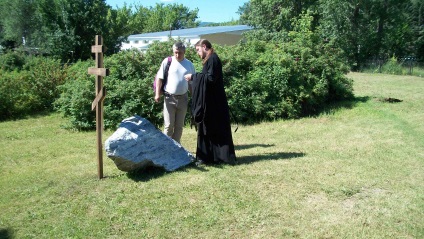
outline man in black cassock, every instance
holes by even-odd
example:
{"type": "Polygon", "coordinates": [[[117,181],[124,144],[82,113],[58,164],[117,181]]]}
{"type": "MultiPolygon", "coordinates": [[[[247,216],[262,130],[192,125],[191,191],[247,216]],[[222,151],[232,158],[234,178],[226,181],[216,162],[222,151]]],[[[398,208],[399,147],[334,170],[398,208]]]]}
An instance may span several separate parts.
{"type": "Polygon", "coordinates": [[[185,75],[185,79],[192,82],[192,105],[191,110],[198,127],[198,132],[196,156],[196,160],[198,164],[204,163],[208,164],[226,162],[224,163],[235,164],[236,158],[231,130],[229,108],[224,88],[222,65],[218,55],[215,53],[211,43],[205,39],[201,39],[195,45],[197,53],[202,59],[203,65],[202,73],[189,74],[185,75]]]}

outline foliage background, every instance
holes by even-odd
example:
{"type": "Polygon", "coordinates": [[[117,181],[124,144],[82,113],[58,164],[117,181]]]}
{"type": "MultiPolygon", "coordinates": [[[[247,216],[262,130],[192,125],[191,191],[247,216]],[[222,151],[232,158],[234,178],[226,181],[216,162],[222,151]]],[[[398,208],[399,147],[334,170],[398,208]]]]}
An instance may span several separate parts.
{"type": "Polygon", "coordinates": [[[67,65],[62,65],[59,60],[41,57],[24,57],[14,53],[11,53],[0,56],[0,62],[1,66],[0,71],[0,120],[15,119],[36,113],[53,111],[53,103],[59,96],[59,91],[58,86],[64,83],[67,76],[67,65]]]}
{"type": "MultiPolygon", "coordinates": [[[[343,75],[350,70],[361,70],[370,61],[388,62],[380,65],[379,72],[401,74],[405,71],[397,63],[408,55],[416,55],[410,59],[422,59],[424,46],[423,35],[424,18],[418,17],[423,14],[423,2],[414,0],[403,1],[379,0],[369,2],[357,1],[305,1],[301,2],[277,0],[250,0],[239,8],[240,19],[237,23],[250,25],[256,28],[245,36],[247,40],[233,47],[215,46],[223,62],[227,93],[231,109],[239,122],[251,123],[282,118],[295,118],[318,113],[327,104],[352,97],[351,81],[343,75]]],[[[170,46],[172,41],[152,46],[146,54],[134,52],[117,52],[121,44],[129,34],[175,29],[198,26],[197,9],[191,10],[179,4],[161,4],[148,8],[138,5],[113,9],[102,0],[83,1],[69,0],[12,1],[0,0],[0,38],[1,52],[0,97],[3,102],[1,119],[11,119],[51,110],[53,106],[71,120],[68,127],[79,129],[92,129],[94,124],[94,114],[89,108],[93,96],[94,78],[87,75],[86,68],[91,66],[92,33],[105,35],[104,41],[108,50],[105,62],[112,73],[105,81],[108,93],[105,102],[106,117],[104,126],[113,128],[122,119],[136,113],[151,119],[157,125],[161,123],[160,104],[154,104],[150,92],[152,79],[161,60],[171,53],[170,46]],[[36,60],[34,54],[51,56],[44,60],[36,60]],[[98,14],[98,18],[93,20],[92,16],[98,14]],[[47,70],[54,69],[50,74],[47,70]]],[[[201,65],[193,51],[186,56],[195,63],[197,70],[201,70],[201,65]]]]}
{"type": "MultiPolygon", "coordinates": [[[[0,44],[5,50],[19,49],[40,54],[48,54],[65,62],[89,59],[92,42],[92,35],[98,34],[103,36],[108,55],[118,52],[122,43],[129,35],[149,32],[174,30],[204,25],[198,20],[198,9],[190,9],[181,4],[167,4],[159,3],[152,7],[145,7],[140,4],[128,5],[115,9],[106,4],[105,0],[80,1],[76,0],[39,0],[35,1],[21,0],[12,1],[0,0],[0,44]]],[[[223,23],[214,23],[210,25],[225,25],[244,24],[252,26],[259,31],[264,31],[276,38],[293,30],[292,20],[302,18],[302,14],[309,13],[314,19],[312,25],[313,31],[318,33],[323,40],[329,41],[342,50],[350,68],[355,71],[362,70],[368,61],[387,60],[393,57],[399,58],[414,57],[422,62],[424,58],[424,0],[375,0],[371,1],[351,0],[311,0],[297,1],[275,0],[251,0],[239,7],[240,20],[223,23]]]]}
{"type": "Polygon", "coordinates": [[[197,9],[191,10],[181,4],[158,4],[148,8],[139,4],[127,5],[118,9],[114,9],[103,0],[91,0],[87,1],[75,0],[39,0],[35,1],[19,0],[14,1],[0,0],[0,45],[6,48],[6,50],[21,49],[22,51],[51,56],[62,60],[64,62],[91,59],[91,47],[94,35],[102,35],[104,39],[104,44],[107,48],[106,55],[111,55],[119,51],[121,44],[129,35],[150,32],[195,27],[199,25],[197,9]]]}
{"type": "Polygon", "coordinates": [[[387,60],[392,57],[401,58],[412,56],[420,60],[424,60],[424,6],[424,1],[416,0],[399,1],[395,0],[376,0],[372,1],[350,0],[316,0],[296,1],[274,0],[250,0],[240,8],[241,22],[272,34],[290,32],[294,27],[289,23],[294,19],[300,19],[305,12],[309,12],[314,17],[313,26],[314,31],[319,32],[322,39],[333,42],[334,45],[343,50],[343,54],[352,70],[358,71],[366,67],[366,61],[387,60]]]}
{"type": "MultiPolygon", "coordinates": [[[[318,36],[311,31],[311,16],[306,15],[301,20],[293,22],[296,26],[293,31],[289,33],[287,41],[282,43],[253,40],[235,46],[214,46],[223,63],[225,84],[230,106],[236,121],[243,123],[254,123],[266,120],[273,120],[283,118],[294,118],[318,113],[327,104],[335,101],[347,99],[353,97],[352,82],[345,75],[349,68],[337,57],[340,53],[330,45],[322,42],[318,36]]],[[[161,113],[162,105],[153,103],[152,81],[162,60],[168,55],[172,54],[171,46],[174,39],[167,42],[156,42],[145,54],[136,50],[124,51],[105,59],[105,64],[112,73],[105,80],[105,84],[108,94],[104,102],[105,110],[105,127],[114,129],[125,118],[137,114],[148,119],[159,127],[162,123],[161,113]]],[[[86,73],[86,64],[82,67],[78,64],[71,68],[79,68],[78,74],[69,74],[70,79],[61,87],[62,93],[60,98],[56,103],[57,109],[67,117],[71,118],[72,127],[80,129],[92,129],[95,125],[94,114],[89,111],[91,97],[94,87],[86,73]]],[[[195,61],[197,71],[201,71],[200,60],[195,55],[194,48],[188,48],[186,57],[195,61]]]]}

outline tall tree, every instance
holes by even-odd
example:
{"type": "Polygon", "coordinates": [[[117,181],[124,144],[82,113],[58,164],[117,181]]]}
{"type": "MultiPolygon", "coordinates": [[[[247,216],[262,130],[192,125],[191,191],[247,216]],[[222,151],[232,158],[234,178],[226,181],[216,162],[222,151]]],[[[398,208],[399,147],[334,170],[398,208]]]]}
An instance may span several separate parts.
{"type": "Polygon", "coordinates": [[[319,6],[319,11],[321,15],[320,22],[320,28],[322,36],[325,41],[329,41],[344,50],[347,58],[352,66],[357,65],[360,61],[359,55],[361,51],[362,41],[360,36],[366,36],[367,32],[361,32],[360,26],[363,26],[360,16],[360,9],[359,4],[360,0],[347,1],[333,0],[321,0],[319,6]]]}
{"type": "Polygon", "coordinates": [[[161,4],[156,4],[156,6],[151,8],[148,15],[146,25],[142,32],[146,32],[165,31],[170,30],[170,31],[178,29],[187,28],[197,27],[199,24],[199,22],[195,20],[197,19],[198,9],[195,9],[191,11],[186,7],[181,4],[164,5],[163,3],[161,4]]]}
{"type": "Polygon", "coordinates": [[[63,0],[63,5],[64,11],[62,16],[64,20],[66,30],[70,30],[75,38],[73,43],[74,53],[78,59],[87,59],[91,57],[91,45],[93,45],[94,37],[96,35],[104,35],[107,31],[106,27],[107,25],[108,5],[106,5],[105,0],[63,0]]]}
{"type": "Polygon", "coordinates": [[[119,50],[121,44],[129,35],[138,33],[195,27],[199,25],[197,19],[198,9],[190,10],[185,6],[176,4],[170,5],[158,4],[154,7],[148,8],[141,6],[124,6],[123,8],[113,9],[102,0],[17,0],[13,1],[5,0],[0,0],[0,44],[4,46],[17,47],[24,45],[28,47],[36,48],[43,52],[59,58],[64,61],[69,60],[86,59],[91,57],[91,46],[94,40],[94,36],[99,34],[103,36],[104,42],[108,49],[107,53],[111,54],[119,50]]]}
{"type": "Polygon", "coordinates": [[[109,9],[107,17],[107,25],[106,29],[109,31],[105,37],[105,43],[108,47],[107,52],[109,54],[118,52],[121,46],[123,41],[125,41],[127,36],[133,33],[131,22],[133,15],[130,7],[125,4],[123,7],[116,10],[114,9],[109,9]]]}
{"type": "Polygon", "coordinates": [[[33,36],[33,44],[43,52],[61,59],[66,60],[72,58],[74,49],[73,47],[74,39],[74,35],[66,26],[63,17],[62,4],[60,0],[39,0],[37,3],[36,14],[37,24],[36,29],[38,29],[33,36]]]}
{"type": "Polygon", "coordinates": [[[134,34],[138,34],[142,33],[146,31],[147,20],[150,14],[150,10],[147,8],[136,4],[135,9],[136,9],[129,21],[129,26],[130,32],[129,30],[128,35],[134,34]]]}
{"type": "Polygon", "coordinates": [[[34,1],[30,0],[16,0],[14,1],[0,0],[0,24],[2,27],[2,36],[4,41],[12,42],[15,47],[26,45],[27,46],[31,46],[31,36],[36,30],[34,26],[35,20],[35,5],[34,1]]]}
{"type": "Polygon", "coordinates": [[[407,10],[410,14],[409,16],[413,33],[412,39],[415,39],[414,44],[415,45],[411,46],[412,50],[413,51],[415,56],[422,61],[423,59],[424,61],[424,1],[420,0],[411,0],[411,4],[408,6],[407,10]]]}
{"type": "Polygon", "coordinates": [[[242,6],[238,11],[242,13],[240,19],[242,22],[252,26],[274,32],[287,31],[291,31],[291,22],[293,18],[298,18],[302,12],[309,10],[314,10],[317,0],[251,0],[242,6]]]}
{"type": "Polygon", "coordinates": [[[407,9],[409,2],[393,0],[375,0],[371,1],[353,0],[321,0],[319,5],[320,19],[320,27],[323,37],[327,38],[343,49],[353,69],[359,69],[367,60],[387,58],[393,56],[401,57],[410,54],[410,46],[413,41],[412,33],[407,9]]]}
{"type": "Polygon", "coordinates": [[[40,0],[36,1],[32,0],[20,0],[14,1],[0,0],[0,10],[2,15],[1,22],[3,29],[4,40],[14,41],[16,46],[26,45],[25,46],[39,49],[49,54],[65,60],[74,57],[78,59],[86,59],[91,57],[91,47],[95,34],[103,34],[107,32],[107,17],[109,6],[106,5],[105,0],[40,0]]]}

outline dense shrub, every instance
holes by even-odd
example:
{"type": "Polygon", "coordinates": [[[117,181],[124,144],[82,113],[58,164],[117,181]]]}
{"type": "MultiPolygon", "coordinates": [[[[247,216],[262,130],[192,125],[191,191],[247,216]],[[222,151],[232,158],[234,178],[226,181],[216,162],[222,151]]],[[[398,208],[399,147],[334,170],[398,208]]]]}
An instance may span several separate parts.
{"type": "MultiPolygon", "coordinates": [[[[147,102],[147,107],[143,99],[149,100],[148,94],[151,95],[149,86],[144,80],[146,78],[142,61],[143,55],[138,51],[124,51],[105,59],[104,64],[110,70],[111,74],[103,79],[106,90],[106,96],[104,102],[104,124],[105,128],[115,128],[121,120],[135,114],[143,115],[145,113],[150,114],[149,110],[154,106],[153,102],[147,102]]],[[[95,112],[91,110],[91,104],[95,97],[95,77],[87,73],[88,67],[94,67],[94,62],[79,62],[69,69],[68,77],[65,84],[59,88],[62,92],[60,97],[55,103],[57,110],[70,119],[71,127],[83,130],[93,129],[95,126],[95,112]]]]}
{"type": "MultiPolygon", "coordinates": [[[[270,120],[282,118],[295,118],[316,113],[326,104],[334,101],[346,99],[352,96],[352,81],[346,78],[348,68],[343,62],[340,51],[329,43],[324,42],[310,30],[310,23],[311,19],[307,16],[295,23],[295,31],[281,36],[285,39],[279,41],[266,35],[266,41],[256,35],[245,42],[234,46],[213,46],[223,62],[224,80],[231,110],[240,123],[252,123],[264,120],[270,120]]],[[[107,93],[104,103],[104,127],[114,129],[122,119],[137,114],[147,118],[157,126],[161,126],[163,122],[161,111],[163,107],[162,103],[156,104],[153,98],[152,82],[162,60],[167,56],[172,54],[172,47],[173,41],[152,44],[146,53],[142,53],[136,50],[122,51],[105,59],[105,66],[110,69],[111,74],[104,79],[104,83],[107,93]]],[[[94,90],[94,83],[95,77],[87,74],[88,63],[79,63],[69,68],[67,82],[60,88],[62,92],[60,99],[56,103],[57,109],[71,119],[71,126],[80,129],[95,129],[95,115],[91,108],[91,103],[95,97],[94,90]]],[[[186,50],[186,58],[192,60],[195,65],[197,71],[201,71],[202,65],[192,46],[186,50]]]]}
{"type": "MultiPolygon", "coordinates": [[[[109,115],[105,115],[105,127],[110,128],[115,128],[119,122],[123,119],[136,114],[149,119],[153,124],[158,124],[160,116],[158,112],[160,108],[159,105],[154,103],[152,85],[154,76],[160,63],[157,63],[155,68],[153,65],[156,59],[149,58],[149,55],[145,55],[136,50],[131,50],[118,53],[108,58],[105,62],[111,71],[111,75],[104,79],[108,94],[105,99],[105,111],[109,115]]],[[[158,60],[164,58],[158,56],[158,60]]],[[[171,50],[169,49],[168,55],[171,50]]]]}
{"type": "Polygon", "coordinates": [[[2,120],[21,117],[30,111],[31,106],[36,104],[28,104],[36,100],[33,100],[34,96],[25,91],[30,88],[28,84],[29,80],[28,74],[22,73],[17,72],[19,71],[11,71],[13,72],[5,71],[0,69],[0,103],[0,120],[2,120]]]}
{"type": "Polygon", "coordinates": [[[79,129],[91,129],[95,123],[95,113],[91,109],[91,104],[95,96],[95,88],[93,76],[88,75],[88,67],[92,67],[94,63],[88,61],[82,62],[80,61],[68,68],[68,73],[64,84],[58,87],[61,96],[54,102],[55,108],[71,121],[69,127],[79,129]]]}
{"type": "Polygon", "coordinates": [[[29,57],[23,67],[23,71],[28,72],[30,78],[31,84],[30,91],[40,99],[40,109],[44,110],[53,110],[52,103],[59,97],[59,93],[58,86],[62,85],[65,81],[66,76],[67,72],[67,64],[63,65],[59,60],[43,57],[29,57]]]}
{"type": "MultiPolygon", "coordinates": [[[[148,119],[154,124],[159,127],[163,122],[162,117],[162,103],[155,103],[152,86],[154,77],[159,68],[160,64],[164,58],[172,54],[172,48],[173,40],[166,42],[157,42],[152,44],[147,52],[143,53],[137,50],[132,50],[122,51],[104,59],[104,66],[110,70],[110,75],[104,78],[104,84],[107,93],[104,102],[104,124],[105,128],[115,129],[123,119],[136,114],[148,119]]],[[[84,130],[95,128],[95,114],[91,110],[91,103],[95,97],[95,77],[87,74],[87,70],[91,63],[84,62],[80,62],[70,68],[66,82],[60,89],[62,92],[61,96],[55,103],[57,109],[70,119],[71,127],[84,130]]],[[[189,48],[187,52],[187,57],[195,55],[194,50],[189,48]]]]}
{"type": "Polygon", "coordinates": [[[66,71],[66,67],[62,66],[59,61],[47,58],[34,57],[19,58],[19,62],[14,71],[4,70],[0,69],[0,120],[19,118],[41,112],[53,110],[52,104],[59,96],[57,87],[64,82],[66,71]]]}
{"type": "Polygon", "coordinates": [[[316,113],[326,104],[333,101],[346,99],[353,96],[352,81],[347,79],[345,75],[348,71],[348,67],[344,64],[339,50],[324,42],[310,30],[310,24],[311,19],[306,16],[295,24],[295,31],[289,33],[284,41],[269,40],[269,36],[264,40],[256,34],[246,42],[233,47],[219,48],[218,53],[224,63],[224,76],[226,80],[226,87],[230,107],[241,122],[249,123],[280,118],[295,118],[316,113]]]}
{"type": "MultiPolygon", "coordinates": [[[[316,113],[327,103],[352,97],[352,82],[344,76],[348,69],[343,63],[340,51],[329,43],[324,42],[311,31],[306,17],[295,23],[295,31],[272,38],[269,34],[256,33],[246,41],[234,46],[214,46],[223,63],[224,79],[231,110],[241,124],[281,118],[294,118],[316,113]]],[[[87,69],[94,66],[94,61],[78,62],[70,67],[64,67],[57,61],[51,59],[33,57],[35,58],[24,58],[24,62],[18,61],[10,61],[16,66],[12,72],[10,67],[0,69],[0,101],[1,119],[15,118],[43,110],[50,110],[54,99],[56,109],[70,119],[70,127],[82,130],[95,129],[95,112],[91,110],[91,104],[95,97],[95,77],[87,74],[87,69]]],[[[136,114],[147,118],[158,127],[162,125],[162,103],[155,103],[153,97],[152,82],[161,62],[167,56],[172,55],[172,44],[174,40],[153,43],[145,54],[136,50],[123,51],[104,59],[104,64],[112,73],[103,79],[107,94],[104,103],[104,127],[114,129],[122,119],[136,114]]],[[[202,65],[192,46],[186,49],[186,57],[194,62],[197,71],[202,70],[202,65]]],[[[16,59],[9,55],[7,59],[16,59]]]]}
{"type": "Polygon", "coordinates": [[[23,66],[25,63],[25,56],[21,54],[14,52],[8,52],[8,53],[0,55],[0,69],[7,71],[21,70],[23,66]]]}

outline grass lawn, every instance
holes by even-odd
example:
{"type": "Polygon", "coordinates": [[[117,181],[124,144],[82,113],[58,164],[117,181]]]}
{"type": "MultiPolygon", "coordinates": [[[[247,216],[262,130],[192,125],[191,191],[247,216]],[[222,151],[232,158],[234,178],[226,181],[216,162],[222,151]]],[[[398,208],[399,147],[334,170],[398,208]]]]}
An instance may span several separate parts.
{"type": "MultiPolygon", "coordinates": [[[[424,238],[424,78],[375,74],[352,73],[348,76],[354,79],[355,101],[338,104],[316,117],[270,122],[241,127],[233,134],[239,165],[188,167],[169,173],[157,168],[131,174],[119,171],[110,158],[104,157],[104,179],[97,180],[96,137],[94,132],[73,132],[60,128],[66,121],[56,114],[15,121],[0,122],[0,238],[235,238],[424,238]],[[397,103],[389,103],[390,99],[402,100],[397,103]]],[[[195,151],[196,137],[195,129],[185,128],[181,145],[190,151],[195,151]]],[[[104,140],[114,132],[105,131],[104,140]]]]}

